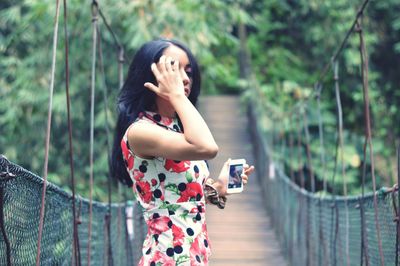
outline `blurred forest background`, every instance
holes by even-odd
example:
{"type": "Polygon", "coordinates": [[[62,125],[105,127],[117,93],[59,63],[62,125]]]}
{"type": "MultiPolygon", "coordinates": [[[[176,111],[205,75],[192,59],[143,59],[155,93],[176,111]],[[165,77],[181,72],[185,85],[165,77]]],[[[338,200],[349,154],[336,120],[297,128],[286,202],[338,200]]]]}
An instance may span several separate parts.
{"type": "MultiPolygon", "coordinates": [[[[241,94],[245,100],[262,94],[261,117],[278,117],[299,101],[309,95],[324,65],[328,63],[349,29],[362,2],[342,0],[245,0],[241,1],[229,0],[137,0],[133,1],[101,0],[100,7],[125,49],[125,74],[133,54],[144,42],[161,36],[180,40],[188,45],[200,61],[203,81],[202,94],[241,94]],[[251,59],[251,73],[256,82],[248,82],[240,75],[239,56],[241,45],[238,32],[241,24],[247,30],[247,40],[243,42],[251,59]],[[259,89],[256,95],[254,87],[259,89]]],[[[55,8],[55,0],[1,0],[0,8],[0,152],[16,163],[40,175],[43,171],[44,145],[49,93],[52,42],[55,8]]],[[[370,62],[370,91],[374,145],[378,186],[392,186],[396,182],[396,147],[399,143],[400,129],[400,2],[396,0],[370,1],[366,10],[363,25],[370,62]]],[[[87,198],[89,185],[89,131],[92,30],[91,21],[91,1],[69,0],[68,19],[70,51],[71,92],[75,165],[78,193],[87,198]]],[[[364,137],[363,99],[360,69],[359,36],[353,34],[339,59],[341,97],[343,106],[345,134],[344,159],[350,194],[360,194],[364,137]]],[[[118,52],[113,44],[112,36],[105,30],[105,26],[99,19],[105,67],[105,78],[98,67],[95,114],[95,198],[102,201],[107,200],[107,137],[105,126],[105,112],[109,118],[109,126],[113,128],[116,115],[115,104],[118,91],[118,52]],[[109,90],[109,106],[105,106],[103,98],[104,79],[109,90]]],[[[49,180],[69,191],[70,178],[66,111],[63,19],[61,15],[60,22],[49,168],[49,180]]],[[[315,163],[316,177],[321,181],[323,175],[333,176],[336,141],[336,107],[333,77],[328,75],[323,84],[321,99],[327,155],[327,170],[315,163]]],[[[312,140],[311,146],[313,158],[319,158],[318,124],[315,103],[311,102],[307,112],[312,140]]],[[[288,134],[297,129],[278,126],[265,122],[266,133],[273,129],[276,142],[286,145],[288,134]]],[[[288,149],[282,149],[287,152],[274,155],[284,161],[286,169],[301,169],[300,164],[288,161],[288,149]]],[[[340,195],[343,178],[337,170],[335,185],[330,182],[329,187],[337,186],[336,192],[340,195]]]]}

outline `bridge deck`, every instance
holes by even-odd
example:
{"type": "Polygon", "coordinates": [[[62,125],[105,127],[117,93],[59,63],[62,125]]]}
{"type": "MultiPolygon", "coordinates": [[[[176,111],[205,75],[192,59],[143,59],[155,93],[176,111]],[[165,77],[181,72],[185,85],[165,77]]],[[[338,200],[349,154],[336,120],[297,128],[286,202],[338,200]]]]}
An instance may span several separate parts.
{"type": "MultiPolygon", "coordinates": [[[[235,266],[244,265],[249,266],[288,265],[281,254],[280,248],[263,205],[261,192],[254,173],[242,194],[229,196],[225,210],[221,210],[214,206],[209,206],[207,210],[207,224],[211,241],[213,254],[210,261],[211,266],[235,266]]],[[[248,124],[241,104],[238,97],[230,96],[202,96],[200,104],[200,111],[207,122],[219,146],[220,151],[217,157],[209,162],[212,177],[216,177],[225,161],[229,158],[246,158],[247,162],[253,164],[252,148],[247,128],[248,124]]]]}

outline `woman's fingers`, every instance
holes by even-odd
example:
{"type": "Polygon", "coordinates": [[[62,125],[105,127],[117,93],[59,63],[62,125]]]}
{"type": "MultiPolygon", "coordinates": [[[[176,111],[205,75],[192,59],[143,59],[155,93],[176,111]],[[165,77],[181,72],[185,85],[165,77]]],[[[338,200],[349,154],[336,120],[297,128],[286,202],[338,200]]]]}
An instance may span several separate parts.
{"type": "Polygon", "coordinates": [[[166,70],[169,72],[173,72],[172,65],[172,59],[171,57],[167,57],[165,63],[166,70]]]}
{"type": "Polygon", "coordinates": [[[244,173],[247,175],[249,175],[254,172],[255,168],[254,166],[250,166],[250,168],[247,164],[247,168],[245,165],[244,167],[244,173]]]}
{"type": "Polygon", "coordinates": [[[242,174],[241,176],[243,184],[246,185],[248,182],[248,176],[246,174],[242,174]]]}
{"type": "Polygon", "coordinates": [[[159,93],[159,88],[153,84],[149,82],[146,82],[144,85],[145,87],[151,90],[157,94],[159,93]]]}
{"type": "Polygon", "coordinates": [[[171,62],[172,66],[172,70],[175,72],[180,72],[178,71],[179,69],[179,60],[174,60],[174,58],[171,62]]]}
{"type": "Polygon", "coordinates": [[[161,73],[165,72],[166,70],[166,56],[164,55],[162,55],[159,60],[159,63],[157,65],[158,69],[160,72],[161,73]]]}
{"type": "Polygon", "coordinates": [[[248,181],[249,175],[253,173],[255,169],[255,167],[254,166],[250,166],[246,164],[245,166],[244,164],[244,170],[242,175],[241,175],[244,186],[245,185],[249,182],[248,181]]]}
{"type": "Polygon", "coordinates": [[[151,64],[151,69],[157,81],[160,80],[161,76],[161,74],[156,64],[154,63],[151,64]]]}

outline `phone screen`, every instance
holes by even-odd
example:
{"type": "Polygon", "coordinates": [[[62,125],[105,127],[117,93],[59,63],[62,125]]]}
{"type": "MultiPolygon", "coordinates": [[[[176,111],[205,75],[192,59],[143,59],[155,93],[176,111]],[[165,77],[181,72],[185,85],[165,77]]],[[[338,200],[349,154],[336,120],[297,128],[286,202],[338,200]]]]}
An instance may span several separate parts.
{"type": "Polygon", "coordinates": [[[242,180],[241,175],[243,171],[243,166],[242,164],[239,164],[235,165],[230,165],[229,174],[229,179],[228,188],[241,188],[242,184],[242,180]]]}

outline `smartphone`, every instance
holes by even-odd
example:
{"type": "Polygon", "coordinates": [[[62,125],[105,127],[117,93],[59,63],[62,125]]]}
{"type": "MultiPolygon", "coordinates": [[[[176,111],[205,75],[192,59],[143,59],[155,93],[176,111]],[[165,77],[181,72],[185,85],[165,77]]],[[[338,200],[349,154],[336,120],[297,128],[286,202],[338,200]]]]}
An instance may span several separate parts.
{"type": "Polygon", "coordinates": [[[242,175],[244,170],[244,166],[246,163],[245,159],[234,159],[236,160],[231,160],[229,164],[229,178],[227,184],[227,192],[228,194],[239,193],[243,191],[243,184],[241,176],[242,175]]]}

